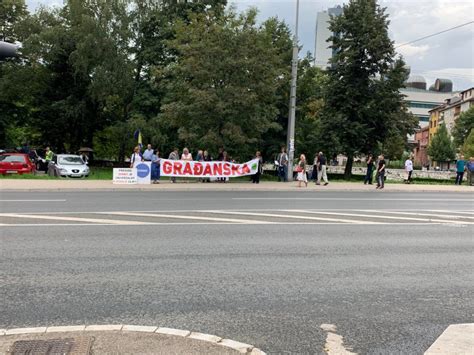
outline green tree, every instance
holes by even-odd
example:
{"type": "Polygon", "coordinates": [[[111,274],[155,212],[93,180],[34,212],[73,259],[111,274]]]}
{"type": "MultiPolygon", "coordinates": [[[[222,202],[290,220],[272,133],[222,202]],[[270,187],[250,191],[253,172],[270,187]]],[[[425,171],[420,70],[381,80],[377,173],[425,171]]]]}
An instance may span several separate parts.
{"type": "Polygon", "coordinates": [[[454,160],[455,156],[455,149],[444,124],[441,124],[438,129],[436,133],[431,141],[427,151],[432,160],[438,162],[448,162],[454,160]]]}
{"type": "Polygon", "coordinates": [[[177,130],[181,144],[188,146],[193,149],[204,148],[213,149],[223,145],[235,158],[246,159],[261,147],[263,134],[273,127],[278,127],[276,120],[278,109],[276,105],[279,69],[282,65],[277,49],[273,46],[264,30],[256,24],[256,11],[252,9],[244,14],[238,15],[232,10],[222,16],[216,17],[211,13],[192,15],[189,23],[181,21],[176,24],[176,39],[171,42],[171,46],[178,54],[177,62],[168,68],[168,74],[172,79],[168,83],[161,119],[172,128],[177,130]]]}
{"type": "Polygon", "coordinates": [[[469,136],[474,127],[474,105],[466,111],[462,113],[455,122],[454,129],[453,127],[452,134],[455,146],[458,147],[462,146],[467,137],[469,136]]]}
{"type": "Polygon", "coordinates": [[[465,140],[463,145],[462,148],[462,152],[468,160],[470,157],[474,157],[474,130],[471,130],[469,134],[465,140]]]}
{"type": "MultiPolygon", "coordinates": [[[[324,106],[324,89],[327,84],[328,77],[325,71],[312,65],[313,58],[309,54],[299,62],[298,75],[297,97],[296,116],[296,144],[297,154],[305,154],[309,161],[312,162],[312,157],[324,147],[321,141],[321,117],[324,106]]],[[[332,154],[332,151],[325,151],[325,154],[332,154]]]]}
{"type": "Polygon", "coordinates": [[[385,9],[380,7],[376,0],[351,0],[344,7],[342,15],[331,19],[330,30],[335,34],[331,37],[334,54],[329,72],[329,80],[325,96],[325,108],[321,124],[321,139],[326,145],[328,150],[337,149],[348,157],[345,173],[346,179],[351,177],[353,159],[356,154],[372,152],[379,143],[386,143],[390,137],[399,136],[404,137],[416,127],[417,123],[413,116],[408,114],[399,90],[408,76],[408,71],[402,58],[396,58],[393,44],[388,35],[388,16],[385,9]]]}
{"type": "Polygon", "coordinates": [[[12,43],[20,39],[19,38],[16,27],[18,26],[18,23],[28,16],[26,5],[24,0],[2,0],[0,3],[0,40],[3,41],[12,43]]]}

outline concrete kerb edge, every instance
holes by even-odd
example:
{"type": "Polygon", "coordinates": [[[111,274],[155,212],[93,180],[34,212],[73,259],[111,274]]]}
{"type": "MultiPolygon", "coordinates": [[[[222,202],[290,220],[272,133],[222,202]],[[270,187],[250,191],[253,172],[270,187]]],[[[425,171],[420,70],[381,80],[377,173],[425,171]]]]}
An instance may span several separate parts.
{"type": "Polygon", "coordinates": [[[40,327],[19,328],[5,329],[0,329],[0,337],[4,336],[15,335],[38,334],[70,332],[105,331],[136,332],[141,332],[183,337],[199,341],[203,341],[233,349],[243,354],[261,355],[265,355],[265,352],[251,345],[209,334],[194,332],[178,329],[154,326],[130,325],[124,325],[111,324],[107,325],[86,325],[62,326],[40,327]]]}

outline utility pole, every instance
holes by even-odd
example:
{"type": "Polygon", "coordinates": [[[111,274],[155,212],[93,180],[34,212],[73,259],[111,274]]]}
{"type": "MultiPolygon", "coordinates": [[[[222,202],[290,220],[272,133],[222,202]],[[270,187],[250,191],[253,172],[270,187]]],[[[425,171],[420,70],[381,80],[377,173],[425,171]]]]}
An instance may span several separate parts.
{"type": "Polygon", "coordinates": [[[293,50],[292,61],[291,82],[290,97],[289,110],[288,125],[287,136],[287,148],[289,161],[288,162],[288,170],[287,177],[288,181],[293,181],[293,165],[295,149],[295,121],[296,99],[297,72],[298,58],[298,32],[299,10],[299,0],[296,0],[296,16],[295,31],[293,39],[293,50]]]}

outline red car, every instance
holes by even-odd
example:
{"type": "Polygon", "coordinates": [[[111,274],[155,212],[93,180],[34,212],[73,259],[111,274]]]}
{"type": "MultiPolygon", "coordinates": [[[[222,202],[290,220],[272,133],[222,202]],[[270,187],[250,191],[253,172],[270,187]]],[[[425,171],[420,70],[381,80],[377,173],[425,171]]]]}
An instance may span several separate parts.
{"type": "Polygon", "coordinates": [[[0,155],[0,174],[14,174],[35,173],[35,167],[29,158],[28,154],[16,153],[4,153],[0,155]]]}

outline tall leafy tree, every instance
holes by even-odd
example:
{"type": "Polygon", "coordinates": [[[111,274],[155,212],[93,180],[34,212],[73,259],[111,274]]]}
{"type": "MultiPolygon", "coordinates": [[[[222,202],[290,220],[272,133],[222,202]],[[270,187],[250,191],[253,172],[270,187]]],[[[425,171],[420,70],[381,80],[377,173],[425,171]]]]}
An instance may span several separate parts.
{"type": "Polygon", "coordinates": [[[273,127],[278,127],[276,101],[281,62],[277,49],[268,39],[267,34],[256,23],[257,12],[253,9],[238,16],[232,9],[223,16],[215,17],[211,11],[204,14],[193,15],[188,23],[181,21],[177,24],[176,39],[171,42],[171,47],[178,52],[177,62],[168,68],[170,77],[161,119],[178,132],[180,142],[193,149],[225,147],[237,158],[246,159],[261,147],[263,134],[273,127]]]}
{"type": "Polygon", "coordinates": [[[344,7],[342,15],[331,19],[330,24],[332,47],[334,54],[329,71],[329,80],[325,96],[325,110],[322,116],[321,139],[330,151],[336,151],[346,154],[348,158],[345,173],[346,178],[351,177],[353,158],[357,154],[370,152],[379,144],[394,136],[404,137],[414,129],[417,123],[413,116],[408,114],[399,91],[408,75],[408,71],[402,58],[396,57],[393,44],[388,35],[389,20],[385,10],[374,0],[351,0],[344,7]]]}
{"type": "Polygon", "coordinates": [[[456,147],[460,147],[464,142],[474,128],[474,106],[473,106],[466,111],[461,114],[456,121],[452,133],[454,143],[456,147]]]}
{"type": "Polygon", "coordinates": [[[298,71],[297,102],[296,121],[296,145],[297,153],[304,153],[310,162],[312,162],[312,157],[318,152],[323,149],[324,144],[320,141],[321,121],[321,117],[324,106],[324,88],[327,83],[328,77],[326,72],[317,67],[311,65],[313,58],[309,54],[300,61],[298,71]]]}
{"type": "Polygon", "coordinates": [[[427,151],[432,160],[438,162],[446,162],[454,160],[455,156],[455,149],[452,142],[445,125],[441,124],[438,129],[436,133],[431,141],[427,151]]]}
{"type": "Polygon", "coordinates": [[[469,134],[466,138],[462,147],[462,152],[466,157],[466,158],[470,159],[470,157],[474,157],[474,130],[471,130],[469,134]]]}

